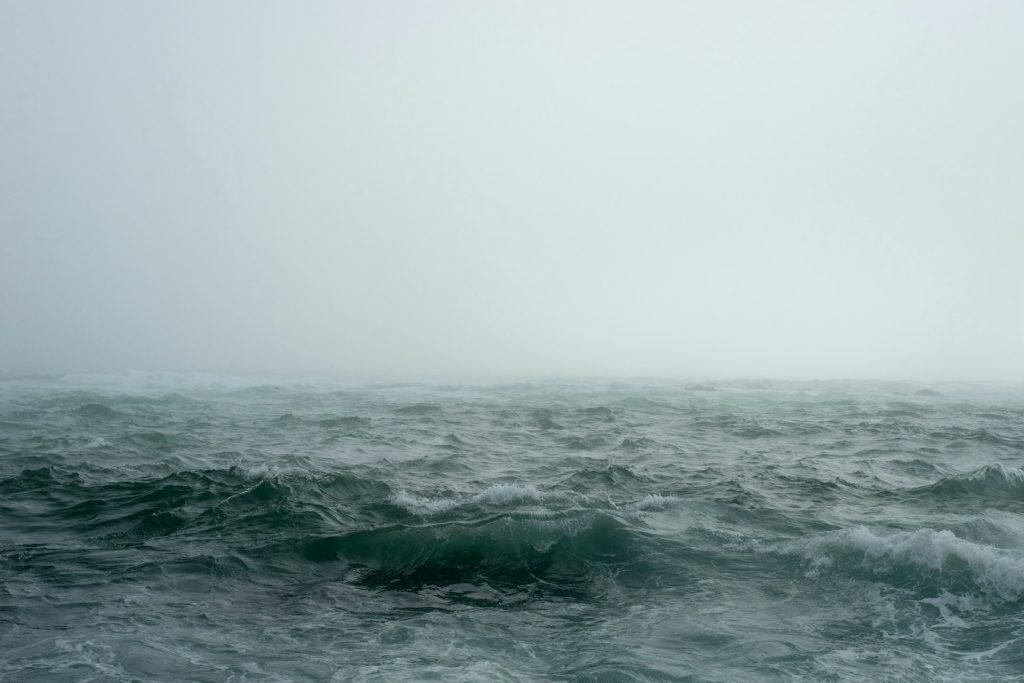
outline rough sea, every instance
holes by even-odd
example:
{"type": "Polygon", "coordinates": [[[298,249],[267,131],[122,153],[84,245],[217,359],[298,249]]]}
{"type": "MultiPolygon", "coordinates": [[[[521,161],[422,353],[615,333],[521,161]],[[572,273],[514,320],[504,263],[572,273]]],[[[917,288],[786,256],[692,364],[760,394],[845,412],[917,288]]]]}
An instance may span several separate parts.
{"type": "Polygon", "coordinates": [[[844,382],[726,382],[711,386],[672,382],[549,381],[500,385],[359,385],[221,376],[132,374],[99,376],[3,377],[0,381],[0,679],[7,681],[515,681],[1024,680],[1024,390],[1020,387],[844,382]]]}

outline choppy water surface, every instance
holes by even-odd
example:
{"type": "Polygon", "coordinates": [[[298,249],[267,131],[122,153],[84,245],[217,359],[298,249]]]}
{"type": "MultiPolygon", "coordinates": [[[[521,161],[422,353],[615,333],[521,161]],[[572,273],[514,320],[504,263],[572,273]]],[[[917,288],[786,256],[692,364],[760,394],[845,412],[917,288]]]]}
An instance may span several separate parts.
{"type": "Polygon", "coordinates": [[[720,384],[714,392],[670,383],[543,383],[502,386],[365,386],[278,384],[232,379],[137,376],[17,379],[0,381],[0,677],[13,681],[621,680],[926,679],[996,680],[1024,674],[1024,393],[1013,388],[939,387],[943,395],[915,395],[912,384],[720,384]]]}

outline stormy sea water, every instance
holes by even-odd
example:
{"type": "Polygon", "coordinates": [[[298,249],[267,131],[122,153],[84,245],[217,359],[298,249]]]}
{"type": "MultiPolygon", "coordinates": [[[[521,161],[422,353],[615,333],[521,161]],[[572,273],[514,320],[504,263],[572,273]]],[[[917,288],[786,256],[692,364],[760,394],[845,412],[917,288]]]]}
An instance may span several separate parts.
{"type": "Polygon", "coordinates": [[[501,385],[352,385],[202,376],[114,375],[4,378],[0,383],[0,679],[14,681],[334,681],[1003,680],[1024,675],[1024,394],[1020,388],[948,385],[933,391],[911,384],[732,382],[709,387],[667,382],[543,382],[501,385]]]}

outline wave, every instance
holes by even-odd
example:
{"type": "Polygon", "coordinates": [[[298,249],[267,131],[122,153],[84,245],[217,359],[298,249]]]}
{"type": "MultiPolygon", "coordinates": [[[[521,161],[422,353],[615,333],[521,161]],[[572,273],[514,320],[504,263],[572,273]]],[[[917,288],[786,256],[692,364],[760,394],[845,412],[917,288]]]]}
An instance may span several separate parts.
{"type": "Polygon", "coordinates": [[[276,418],[269,420],[268,424],[278,427],[285,427],[292,428],[310,425],[327,429],[362,429],[370,426],[371,419],[359,416],[338,416],[315,419],[299,417],[291,413],[285,413],[276,418]]]}
{"type": "Polygon", "coordinates": [[[630,395],[618,400],[617,405],[628,409],[654,411],[661,411],[674,409],[672,405],[668,403],[654,400],[646,396],[640,396],[630,395]]]}
{"type": "Polygon", "coordinates": [[[51,465],[35,468],[26,468],[17,475],[0,479],[0,492],[6,495],[48,488],[55,482],[54,469],[51,465]]]}
{"type": "Polygon", "coordinates": [[[418,515],[432,515],[447,512],[456,508],[468,505],[506,506],[510,504],[526,502],[533,503],[552,498],[555,494],[541,491],[531,485],[513,484],[496,484],[477,494],[463,498],[428,498],[412,495],[403,490],[391,497],[392,503],[418,515]]]}
{"type": "Polygon", "coordinates": [[[543,430],[561,430],[565,428],[564,426],[554,421],[548,417],[540,417],[536,419],[536,425],[543,430]]]}
{"type": "Polygon", "coordinates": [[[588,435],[584,436],[570,436],[563,438],[557,440],[565,449],[576,451],[589,451],[599,449],[606,444],[605,439],[598,435],[588,435]]]}
{"type": "Polygon", "coordinates": [[[1024,493],[1024,470],[999,463],[993,463],[973,471],[944,478],[932,484],[912,489],[915,493],[944,498],[983,497],[987,499],[1000,498],[1019,499],[1024,493]]]}
{"type": "Polygon", "coordinates": [[[658,442],[643,436],[634,438],[624,438],[616,448],[616,450],[631,452],[636,452],[658,446],[658,442]]]}
{"type": "Polygon", "coordinates": [[[615,489],[632,486],[639,486],[649,481],[646,477],[639,475],[627,466],[608,464],[604,468],[594,469],[589,467],[572,473],[561,481],[559,485],[568,487],[577,492],[584,493],[600,490],[615,489]]]}
{"type": "Polygon", "coordinates": [[[84,418],[91,419],[110,419],[124,416],[124,414],[102,403],[88,403],[76,408],[75,413],[84,418]]]}
{"type": "Polygon", "coordinates": [[[761,552],[798,556],[807,562],[807,575],[816,577],[829,573],[844,573],[860,578],[881,579],[899,587],[930,593],[981,593],[1010,601],[1019,600],[1024,594],[1024,553],[987,546],[957,537],[949,530],[920,529],[915,531],[877,532],[863,526],[859,526],[801,539],[764,545],[757,548],[761,552]]]}
{"type": "Polygon", "coordinates": [[[442,406],[431,403],[418,403],[410,405],[398,407],[393,410],[396,415],[407,416],[423,416],[436,414],[442,412],[442,406]]]}
{"type": "MultiPolygon", "coordinates": [[[[658,572],[648,571],[639,546],[649,542],[636,515],[667,508],[677,499],[652,493],[618,506],[605,494],[547,490],[525,483],[498,483],[471,495],[428,498],[394,490],[385,482],[347,472],[310,471],[274,464],[237,465],[222,469],[184,470],[163,476],[90,483],[69,467],[34,468],[0,481],[0,493],[29,493],[48,506],[46,528],[76,533],[91,545],[119,551],[196,546],[246,558],[258,567],[309,573],[295,562],[344,561],[345,579],[393,588],[473,582],[520,588],[548,585],[576,591],[597,577],[638,570],[634,578],[654,580],[658,572]]],[[[29,534],[41,529],[37,510],[31,515],[7,516],[4,521],[29,534]]]]}
{"type": "Polygon", "coordinates": [[[760,425],[748,425],[732,431],[733,436],[750,439],[777,437],[784,435],[781,431],[760,425]]]}
{"type": "Polygon", "coordinates": [[[635,563],[641,558],[637,550],[640,539],[629,527],[614,517],[603,513],[586,512],[575,516],[549,520],[500,516],[473,523],[448,523],[423,526],[396,525],[312,539],[300,545],[303,559],[315,562],[344,561],[361,570],[362,581],[394,588],[405,588],[426,584],[444,584],[483,580],[493,584],[517,585],[534,584],[539,580],[557,583],[576,583],[601,573],[635,563]]]}
{"type": "MultiPolygon", "coordinates": [[[[181,528],[220,526],[232,536],[239,536],[258,528],[264,533],[291,533],[300,528],[316,528],[342,523],[351,512],[385,499],[393,493],[387,483],[345,472],[312,471],[275,465],[238,465],[223,469],[183,470],[160,477],[124,478],[125,472],[109,472],[91,465],[86,470],[88,477],[83,477],[77,469],[53,466],[23,470],[20,474],[0,480],[0,494],[33,494],[53,517],[73,530],[91,537],[123,537],[127,540],[171,533],[181,528]],[[91,481],[93,470],[107,478],[99,483],[91,481]],[[300,517],[304,527],[289,520],[300,517]]],[[[32,516],[32,524],[38,524],[45,516],[41,511],[32,516]]]]}
{"type": "Polygon", "coordinates": [[[514,483],[493,485],[478,493],[471,495],[432,498],[411,494],[403,489],[390,497],[389,502],[412,514],[424,517],[442,515],[456,511],[467,512],[473,508],[494,508],[514,511],[537,519],[558,517],[565,513],[583,510],[598,511],[619,511],[623,513],[639,513],[664,510],[675,506],[681,499],[675,496],[649,493],[631,502],[611,500],[607,492],[594,491],[587,493],[563,490],[542,490],[532,485],[514,483]]]}
{"type": "Polygon", "coordinates": [[[1024,450],[1024,439],[1016,438],[988,430],[983,428],[975,429],[963,427],[948,427],[944,430],[930,432],[927,436],[932,439],[946,441],[948,445],[956,445],[974,442],[990,445],[1009,447],[1024,450]]]}
{"type": "Polygon", "coordinates": [[[180,431],[172,432],[153,429],[128,433],[122,436],[120,441],[124,443],[140,449],[159,451],[169,451],[173,449],[201,445],[200,439],[190,434],[180,431]]]}
{"type": "Polygon", "coordinates": [[[576,415],[580,416],[585,419],[603,422],[612,422],[615,418],[615,413],[609,408],[605,406],[595,406],[589,407],[579,408],[574,411],[576,415]]]}
{"type": "Polygon", "coordinates": [[[316,472],[302,467],[274,464],[260,463],[258,464],[233,465],[226,471],[236,474],[246,480],[272,480],[287,477],[300,477],[310,479],[316,477],[316,472]]]}
{"type": "Polygon", "coordinates": [[[656,510],[662,510],[671,507],[679,502],[681,499],[675,496],[666,496],[654,493],[645,496],[631,505],[630,508],[637,511],[656,510]]]}

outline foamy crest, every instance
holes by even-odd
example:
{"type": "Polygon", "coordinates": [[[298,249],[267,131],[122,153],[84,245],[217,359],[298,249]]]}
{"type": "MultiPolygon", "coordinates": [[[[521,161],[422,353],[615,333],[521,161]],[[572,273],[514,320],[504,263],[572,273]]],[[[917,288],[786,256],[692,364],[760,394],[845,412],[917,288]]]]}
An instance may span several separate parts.
{"type": "Polygon", "coordinates": [[[947,530],[922,529],[911,532],[876,533],[863,525],[810,538],[762,546],[760,551],[803,556],[810,564],[809,574],[814,575],[835,565],[851,552],[863,554],[863,562],[870,570],[883,571],[894,565],[909,565],[941,572],[952,569],[951,563],[963,563],[969,571],[974,582],[983,590],[1013,601],[1024,594],[1024,555],[1018,552],[990,547],[959,538],[947,530]]]}
{"type": "Polygon", "coordinates": [[[945,497],[962,496],[970,496],[988,498],[1017,498],[1024,487],[1024,470],[997,462],[969,472],[945,478],[917,490],[919,491],[945,497]]]}
{"type": "Polygon", "coordinates": [[[402,491],[391,498],[392,502],[416,514],[435,514],[444,512],[463,505],[471,504],[507,505],[525,502],[538,502],[554,495],[540,491],[532,485],[514,484],[496,484],[475,495],[462,498],[439,498],[433,499],[412,495],[402,491]]]}
{"type": "Polygon", "coordinates": [[[273,478],[279,476],[282,472],[281,467],[274,465],[267,465],[266,463],[253,466],[238,466],[237,470],[242,477],[249,480],[264,480],[273,478]]]}
{"type": "Polygon", "coordinates": [[[433,499],[412,495],[403,490],[391,497],[392,503],[403,508],[415,514],[426,515],[435,514],[447,511],[458,506],[460,502],[451,498],[445,498],[433,499]]]}
{"type": "Polygon", "coordinates": [[[964,480],[978,481],[991,480],[993,479],[1002,481],[1012,485],[1019,485],[1024,484],[1024,470],[1019,468],[1005,465],[997,462],[986,466],[980,469],[962,476],[964,480]]]}
{"type": "Polygon", "coordinates": [[[267,481],[287,477],[295,479],[313,479],[315,473],[303,468],[289,465],[283,466],[282,465],[261,463],[257,465],[236,465],[232,468],[243,478],[252,481],[267,481]]]}
{"type": "Polygon", "coordinates": [[[1024,470],[997,462],[972,471],[942,480],[937,484],[941,485],[944,482],[978,482],[999,483],[1014,486],[1024,484],[1024,470]]]}
{"type": "Polygon", "coordinates": [[[673,496],[663,496],[659,494],[648,494],[629,507],[637,511],[650,510],[662,510],[676,503],[679,499],[673,496]]]}
{"type": "Polygon", "coordinates": [[[523,501],[538,501],[546,496],[532,485],[510,484],[496,484],[473,497],[474,502],[497,504],[505,504],[523,501]]]}

